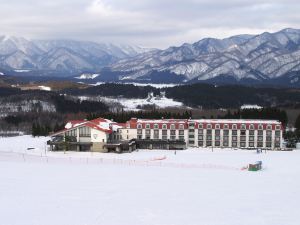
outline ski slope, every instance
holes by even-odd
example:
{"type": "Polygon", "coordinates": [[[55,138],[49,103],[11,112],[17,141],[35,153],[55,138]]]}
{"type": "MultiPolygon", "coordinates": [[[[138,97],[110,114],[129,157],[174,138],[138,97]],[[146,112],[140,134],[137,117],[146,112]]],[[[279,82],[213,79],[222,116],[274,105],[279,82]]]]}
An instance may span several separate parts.
{"type": "Polygon", "coordinates": [[[8,138],[0,138],[0,225],[124,225],[269,225],[298,225],[300,220],[298,207],[300,200],[300,165],[299,161],[300,151],[286,152],[269,152],[258,155],[253,151],[206,149],[191,149],[184,151],[151,151],[142,150],[126,154],[113,154],[64,152],[47,152],[45,146],[46,138],[33,138],[29,136],[8,138]],[[262,159],[264,170],[259,172],[249,172],[241,169],[243,166],[262,159]]]}

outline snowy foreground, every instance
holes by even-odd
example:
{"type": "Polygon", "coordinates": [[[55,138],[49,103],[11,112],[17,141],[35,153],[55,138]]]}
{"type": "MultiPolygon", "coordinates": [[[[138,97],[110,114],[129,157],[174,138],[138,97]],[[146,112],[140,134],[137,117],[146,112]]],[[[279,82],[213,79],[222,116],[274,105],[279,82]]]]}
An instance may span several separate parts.
{"type": "Polygon", "coordinates": [[[28,136],[9,138],[0,138],[0,225],[158,225],[300,225],[299,203],[300,199],[300,151],[286,152],[270,152],[258,155],[251,151],[229,150],[194,149],[183,151],[177,151],[176,155],[171,151],[142,151],[121,155],[113,154],[62,152],[45,152],[45,146],[46,138],[32,138],[28,136]],[[263,160],[264,170],[259,172],[248,172],[240,168],[258,160],[263,160]]]}

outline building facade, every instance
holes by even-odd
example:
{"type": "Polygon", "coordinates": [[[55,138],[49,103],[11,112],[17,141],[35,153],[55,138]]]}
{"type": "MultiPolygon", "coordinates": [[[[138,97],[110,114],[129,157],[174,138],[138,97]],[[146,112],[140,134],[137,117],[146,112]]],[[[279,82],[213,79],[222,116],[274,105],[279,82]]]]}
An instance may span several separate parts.
{"type": "Polygon", "coordinates": [[[158,120],[136,119],[133,118],[126,123],[126,127],[121,129],[122,137],[124,139],[136,138],[138,140],[159,140],[184,141],[187,148],[188,147],[205,147],[228,148],[248,148],[281,149],[282,135],[283,128],[281,122],[273,120],[254,120],[232,119],[218,119],[182,120],[166,119],[158,120]]]}
{"type": "Polygon", "coordinates": [[[191,119],[164,119],[154,120],[133,118],[124,124],[116,123],[112,121],[101,118],[90,121],[70,121],[66,126],[64,130],[51,135],[52,139],[50,147],[58,150],[65,147],[66,143],[72,144],[72,150],[85,151],[83,150],[100,151],[113,151],[134,150],[135,148],[148,149],[184,149],[190,147],[232,148],[253,149],[257,148],[274,150],[281,149],[283,127],[279,121],[272,120],[214,119],[201,119],[197,120],[191,119]]]}

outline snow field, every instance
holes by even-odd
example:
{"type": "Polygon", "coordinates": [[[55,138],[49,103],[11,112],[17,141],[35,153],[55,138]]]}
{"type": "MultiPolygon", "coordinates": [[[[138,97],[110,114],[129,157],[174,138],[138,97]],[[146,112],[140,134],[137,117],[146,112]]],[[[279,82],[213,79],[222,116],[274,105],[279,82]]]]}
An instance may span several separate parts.
{"type": "Polygon", "coordinates": [[[286,152],[269,152],[257,155],[252,151],[229,150],[193,149],[182,151],[177,151],[175,156],[174,151],[140,151],[121,155],[115,154],[63,152],[45,152],[45,143],[48,138],[32,138],[28,136],[10,138],[0,138],[0,225],[95,225],[99,224],[108,225],[246,225],[298,225],[300,220],[298,205],[300,200],[299,187],[300,166],[299,161],[300,151],[286,152]],[[252,172],[230,169],[176,167],[166,166],[129,165],[118,163],[97,163],[101,160],[117,160],[153,163],[183,165],[219,165],[238,168],[258,160],[263,160],[264,171],[259,172],[252,172]],[[21,160],[24,154],[26,161],[21,160]],[[69,162],[70,158],[75,161],[69,162]]]}

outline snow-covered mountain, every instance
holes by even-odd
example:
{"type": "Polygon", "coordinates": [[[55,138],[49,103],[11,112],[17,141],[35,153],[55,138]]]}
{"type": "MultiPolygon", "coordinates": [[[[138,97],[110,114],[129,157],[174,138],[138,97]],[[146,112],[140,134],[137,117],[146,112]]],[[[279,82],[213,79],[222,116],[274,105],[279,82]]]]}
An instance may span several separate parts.
{"type": "Polygon", "coordinates": [[[137,46],[109,44],[68,40],[28,40],[24,38],[16,37],[0,36],[0,71],[15,71],[27,71],[26,75],[41,75],[42,71],[46,76],[51,76],[54,71],[64,75],[74,74],[76,78],[80,77],[84,81],[92,80],[96,82],[110,81],[164,83],[204,82],[239,83],[268,83],[300,86],[300,30],[288,28],[274,33],[267,32],[257,35],[239,35],[223,39],[206,38],[192,44],[186,43],[178,47],[170,47],[164,50],[142,48],[137,46]],[[84,74],[100,74],[96,77],[88,76],[80,76],[84,74]]]}
{"type": "Polygon", "coordinates": [[[224,39],[207,38],[192,44],[186,43],[179,47],[171,47],[165,50],[147,52],[128,59],[123,59],[112,65],[111,70],[114,73],[122,72],[118,77],[119,80],[133,80],[146,81],[153,80],[157,81],[161,78],[168,77],[169,81],[176,80],[180,80],[181,82],[230,79],[238,82],[244,80],[248,80],[263,82],[284,77],[288,74],[293,73],[293,79],[291,82],[295,81],[295,74],[300,77],[300,60],[300,30],[294,29],[285,29],[275,33],[263,33],[259,35],[239,35],[224,39]]]}
{"type": "Polygon", "coordinates": [[[20,37],[0,36],[0,68],[11,70],[52,70],[63,71],[67,73],[75,73],[85,71],[96,71],[121,59],[132,57],[145,52],[152,50],[136,46],[107,44],[101,43],[79,41],[67,40],[30,40],[20,37]]]}

